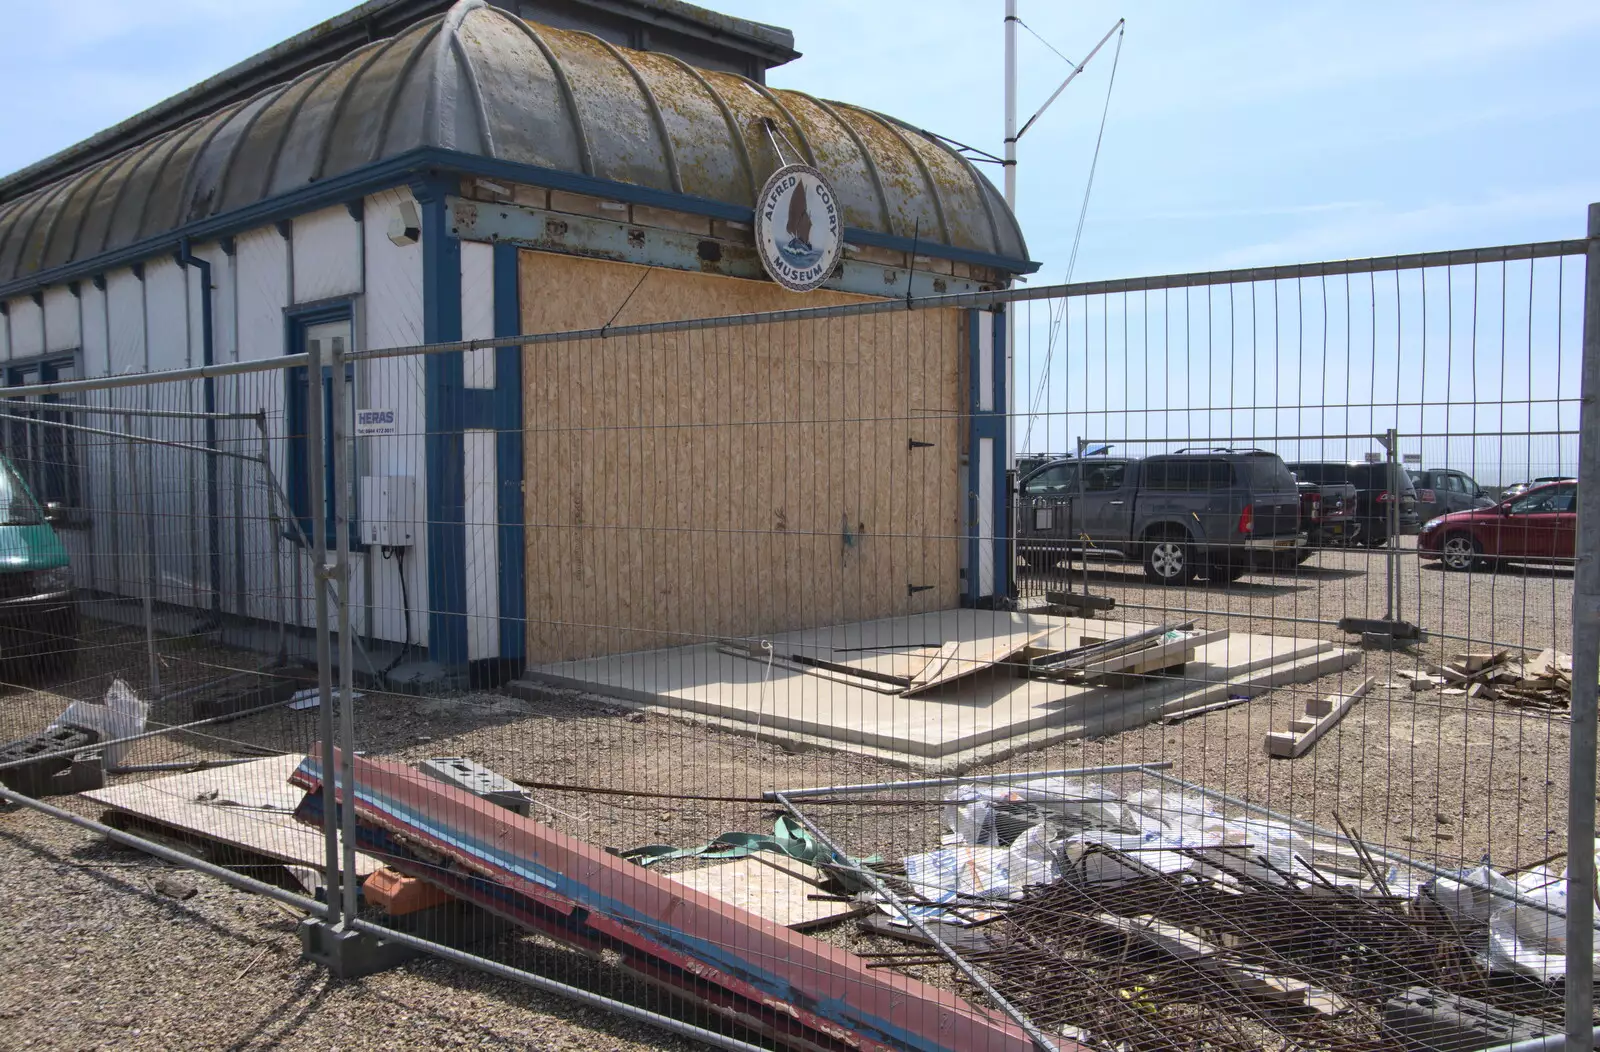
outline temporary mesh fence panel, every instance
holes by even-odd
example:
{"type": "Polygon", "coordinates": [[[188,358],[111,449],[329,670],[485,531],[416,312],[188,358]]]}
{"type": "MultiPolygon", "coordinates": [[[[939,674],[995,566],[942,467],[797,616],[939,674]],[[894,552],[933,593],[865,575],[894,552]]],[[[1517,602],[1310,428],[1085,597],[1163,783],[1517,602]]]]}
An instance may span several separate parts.
{"type": "MultiPolygon", "coordinates": [[[[525,287],[522,338],[423,348],[364,348],[348,319],[299,325],[283,358],[164,377],[27,377],[0,413],[16,573],[1,573],[8,613],[0,778],[10,795],[168,842],[258,881],[308,917],[307,952],[347,974],[394,962],[418,946],[727,1047],[897,1049],[1421,1047],[1449,1032],[1479,1048],[1562,1031],[1564,997],[1591,1026],[1590,969],[1566,940],[1568,857],[1567,817],[1569,729],[1593,718],[1594,651],[1573,645],[1579,494],[1595,485],[1579,452],[1587,242],[1171,277],[889,304],[844,298],[825,310],[702,319],[676,294],[639,298],[621,327],[547,333],[525,287]]],[[[645,271],[595,263],[594,311],[616,320],[645,271]]]]}

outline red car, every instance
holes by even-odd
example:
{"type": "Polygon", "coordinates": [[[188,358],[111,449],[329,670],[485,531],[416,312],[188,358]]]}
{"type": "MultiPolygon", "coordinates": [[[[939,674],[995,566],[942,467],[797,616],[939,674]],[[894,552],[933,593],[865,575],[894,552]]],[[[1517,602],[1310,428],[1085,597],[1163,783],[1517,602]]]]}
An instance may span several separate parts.
{"type": "Polygon", "coordinates": [[[1536,486],[1490,507],[1457,512],[1432,519],[1423,526],[1418,540],[1421,557],[1438,558],[1446,569],[1461,571],[1503,563],[1570,562],[1574,559],[1577,515],[1577,481],[1568,480],[1536,486]]]}

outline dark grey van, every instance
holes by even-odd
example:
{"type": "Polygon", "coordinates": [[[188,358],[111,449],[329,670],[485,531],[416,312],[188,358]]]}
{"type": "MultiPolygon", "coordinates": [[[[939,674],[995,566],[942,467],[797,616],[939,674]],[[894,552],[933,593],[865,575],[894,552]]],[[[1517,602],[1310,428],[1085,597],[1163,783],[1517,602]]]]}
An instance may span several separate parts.
{"type": "Polygon", "coordinates": [[[1277,454],[1261,451],[1222,450],[1153,455],[1145,458],[1063,458],[1038,467],[1019,481],[1016,531],[1019,556],[1032,567],[1049,566],[1079,551],[1141,561],[1149,578],[1163,584],[1183,584],[1201,573],[1212,580],[1234,581],[1251,570],[1294,565],[1296,551],[1303,545],[1296,481],[1277,454]]]}

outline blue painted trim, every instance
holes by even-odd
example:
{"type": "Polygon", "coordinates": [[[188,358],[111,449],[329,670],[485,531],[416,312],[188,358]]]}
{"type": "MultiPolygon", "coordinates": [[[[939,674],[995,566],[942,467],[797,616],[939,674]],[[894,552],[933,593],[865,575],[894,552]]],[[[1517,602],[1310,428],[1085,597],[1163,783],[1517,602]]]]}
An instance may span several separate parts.
{"type": "MultiPolygon", "coordinates": [[[[346,204],[354,198],[420,180],[445,183],[451,173],[477,175],[688,213],[750,223],[752,208],[701,197],[433,147],[423,147],[336,175],[225,213],[192,222],[117,249],[0,284],[0,299],[9,299],[106,270],[169,254],[183,240],[201,244],[286,220],[322,208],[346,204]]],[[[1041,264],[920,240],[915,243],[919,254],[987,266],[1018,274],[1035,273],[1041,264]]],[[[845,229],[846,242],[898,251],[911,251],[913,239],[850,227],[845,229]]]]}
{"type": "MultiPolygon", "coordinates": [[[[468,660],[466,614],[463,433],[468,418],[461,352],[428,355],[424,360],[425,412],[425,539],[427,555],[427,586],[425,599],[429,620],[429,653],[433,661],[446,666],[463,666],[468,660]]],[[[460,241],[450,236],[444,196],[452,189],[447,179],[415,181],[411,187],[420,209],[422,222],[424,341],[432,343],[461,339],[460,281],[460,241]]]]}
{"type": "Polygon", "coordinates": [[[995,528],[994,549],[995,583],[996,594],[1009,596],[1013,589],[1013,579],[1010,538],[1013,530],[1009,514],[1011,503],[1007,474],[1008,458],[1008,410],[1010,393],[1007,386],[1006,351],[1006,312],[1002,309],[993,311],[992,370],[994,381],[994,395],[991,434],[993,439],[994,517],[995,528]]]}
{"type": "Polygon", "coordinates": [[[1005,312],[974,309],[969,311],[969,388],[971,392],[971,421],[968,457],[968,569],[964,599],[975,604],[1009,592],[1011,588],[1008,567],[1011,525],[1009,519],[1010,502],[1006,476],[1007,456],[1007,398],[1005,368],[1005,312]],[[979,524],[979,489],[981,440],[991,440],[991,465],[993,482],[992,505],[994,529],[993,547],[995,579],[992,592],[982,592],[978,571],[981,554],[979,524]],[[991,370],[993,386],[992,408],[983,411],[978,381],[982,372],[980,326],[992,325],[991,370]]]}
{"type": "Polygon", "coordinates": [[[978,379],[980,375],[980,342],[979,327],[983,322],[983,311],[976,309],[966,309],[968,357],[969,425],[966,477],[967,484],[966,505],[966,549],[963,597],[964,605],[975,606],[980,597],[979,582],[980,553],[978,488],[981,427],[980,422],[981,406],[978,379]]]}
{"type": "MultiPolygon", "coordinates": [[[[514,346],[496,348],[496,452],[498,485],[497,504],[499,572],[500,657],[519,661],[526,657],[526,620],[524,470],[522,347],[514,346]]],[[[515,335],[521,333],[519,250],[511,244],[494,245],[494,334],[515,335]]]]}
{"type": "MultiPolygon", "coordinates": [[[[313,526],[308,489],[306,395],[307,367],[294,367],[285,372],[286,487],[292,513],[298,521],[301,532],[309,539],[313,526]]],[[[352,299],[344,298],[285,309],[285,355],[302,351],[305,331],[315,324],[340,321],[353,322],[354,308],[352,299]]],[[[333,495],[332,430],[328,404],[331,368],[325,364],[323,368],[324,402],[324,485],[328,503],[328,518],[324,524],[327,545],[331,551],[338,542],[332,523],[333,495]]],[[[353,508],[349,525],[351,550],[363,550],[359,540],[359,510],[353,508]]],[[[354,382],[354,363],[346,364],[346,382],[354,382]]],[[[288,536],[297,541],[300,535],[291,532],[288,536]]]]}

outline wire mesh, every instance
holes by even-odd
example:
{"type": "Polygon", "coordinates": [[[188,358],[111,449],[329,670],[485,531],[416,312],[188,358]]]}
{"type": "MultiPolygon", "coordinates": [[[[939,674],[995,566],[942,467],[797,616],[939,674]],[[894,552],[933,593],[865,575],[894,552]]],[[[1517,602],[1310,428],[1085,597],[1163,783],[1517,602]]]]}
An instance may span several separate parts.
{"type": "Polygon", "coordinates": [[[13,594],[0,780],[25,797],[77,790],[95,748],[107,786],[66,806],[186,843],[209,858],[325,903],[325,912],[710,1028],[725,1039],[801,1048],[1387,1048],[1405,1045],[1408,995],[1484,1014],[1485,1045],[1561,1029],[1568,720],[1576,668],[1572,647],[1585,278],[1579,243],[1147,280],[783,313],[788,298],[692,276],[524,252],[517,336],[419,348],[358,309],[295,313],[282,354],[207,375],[119,377],[118,349],[17,374],[1,415],[12,526],[36,532],[13,594]],[[1039,797],[984,777],[1045,768],[1087,770],[1039,797]],[[773,796],[785,787],[844,785],[865,790],[773,796]]]}

